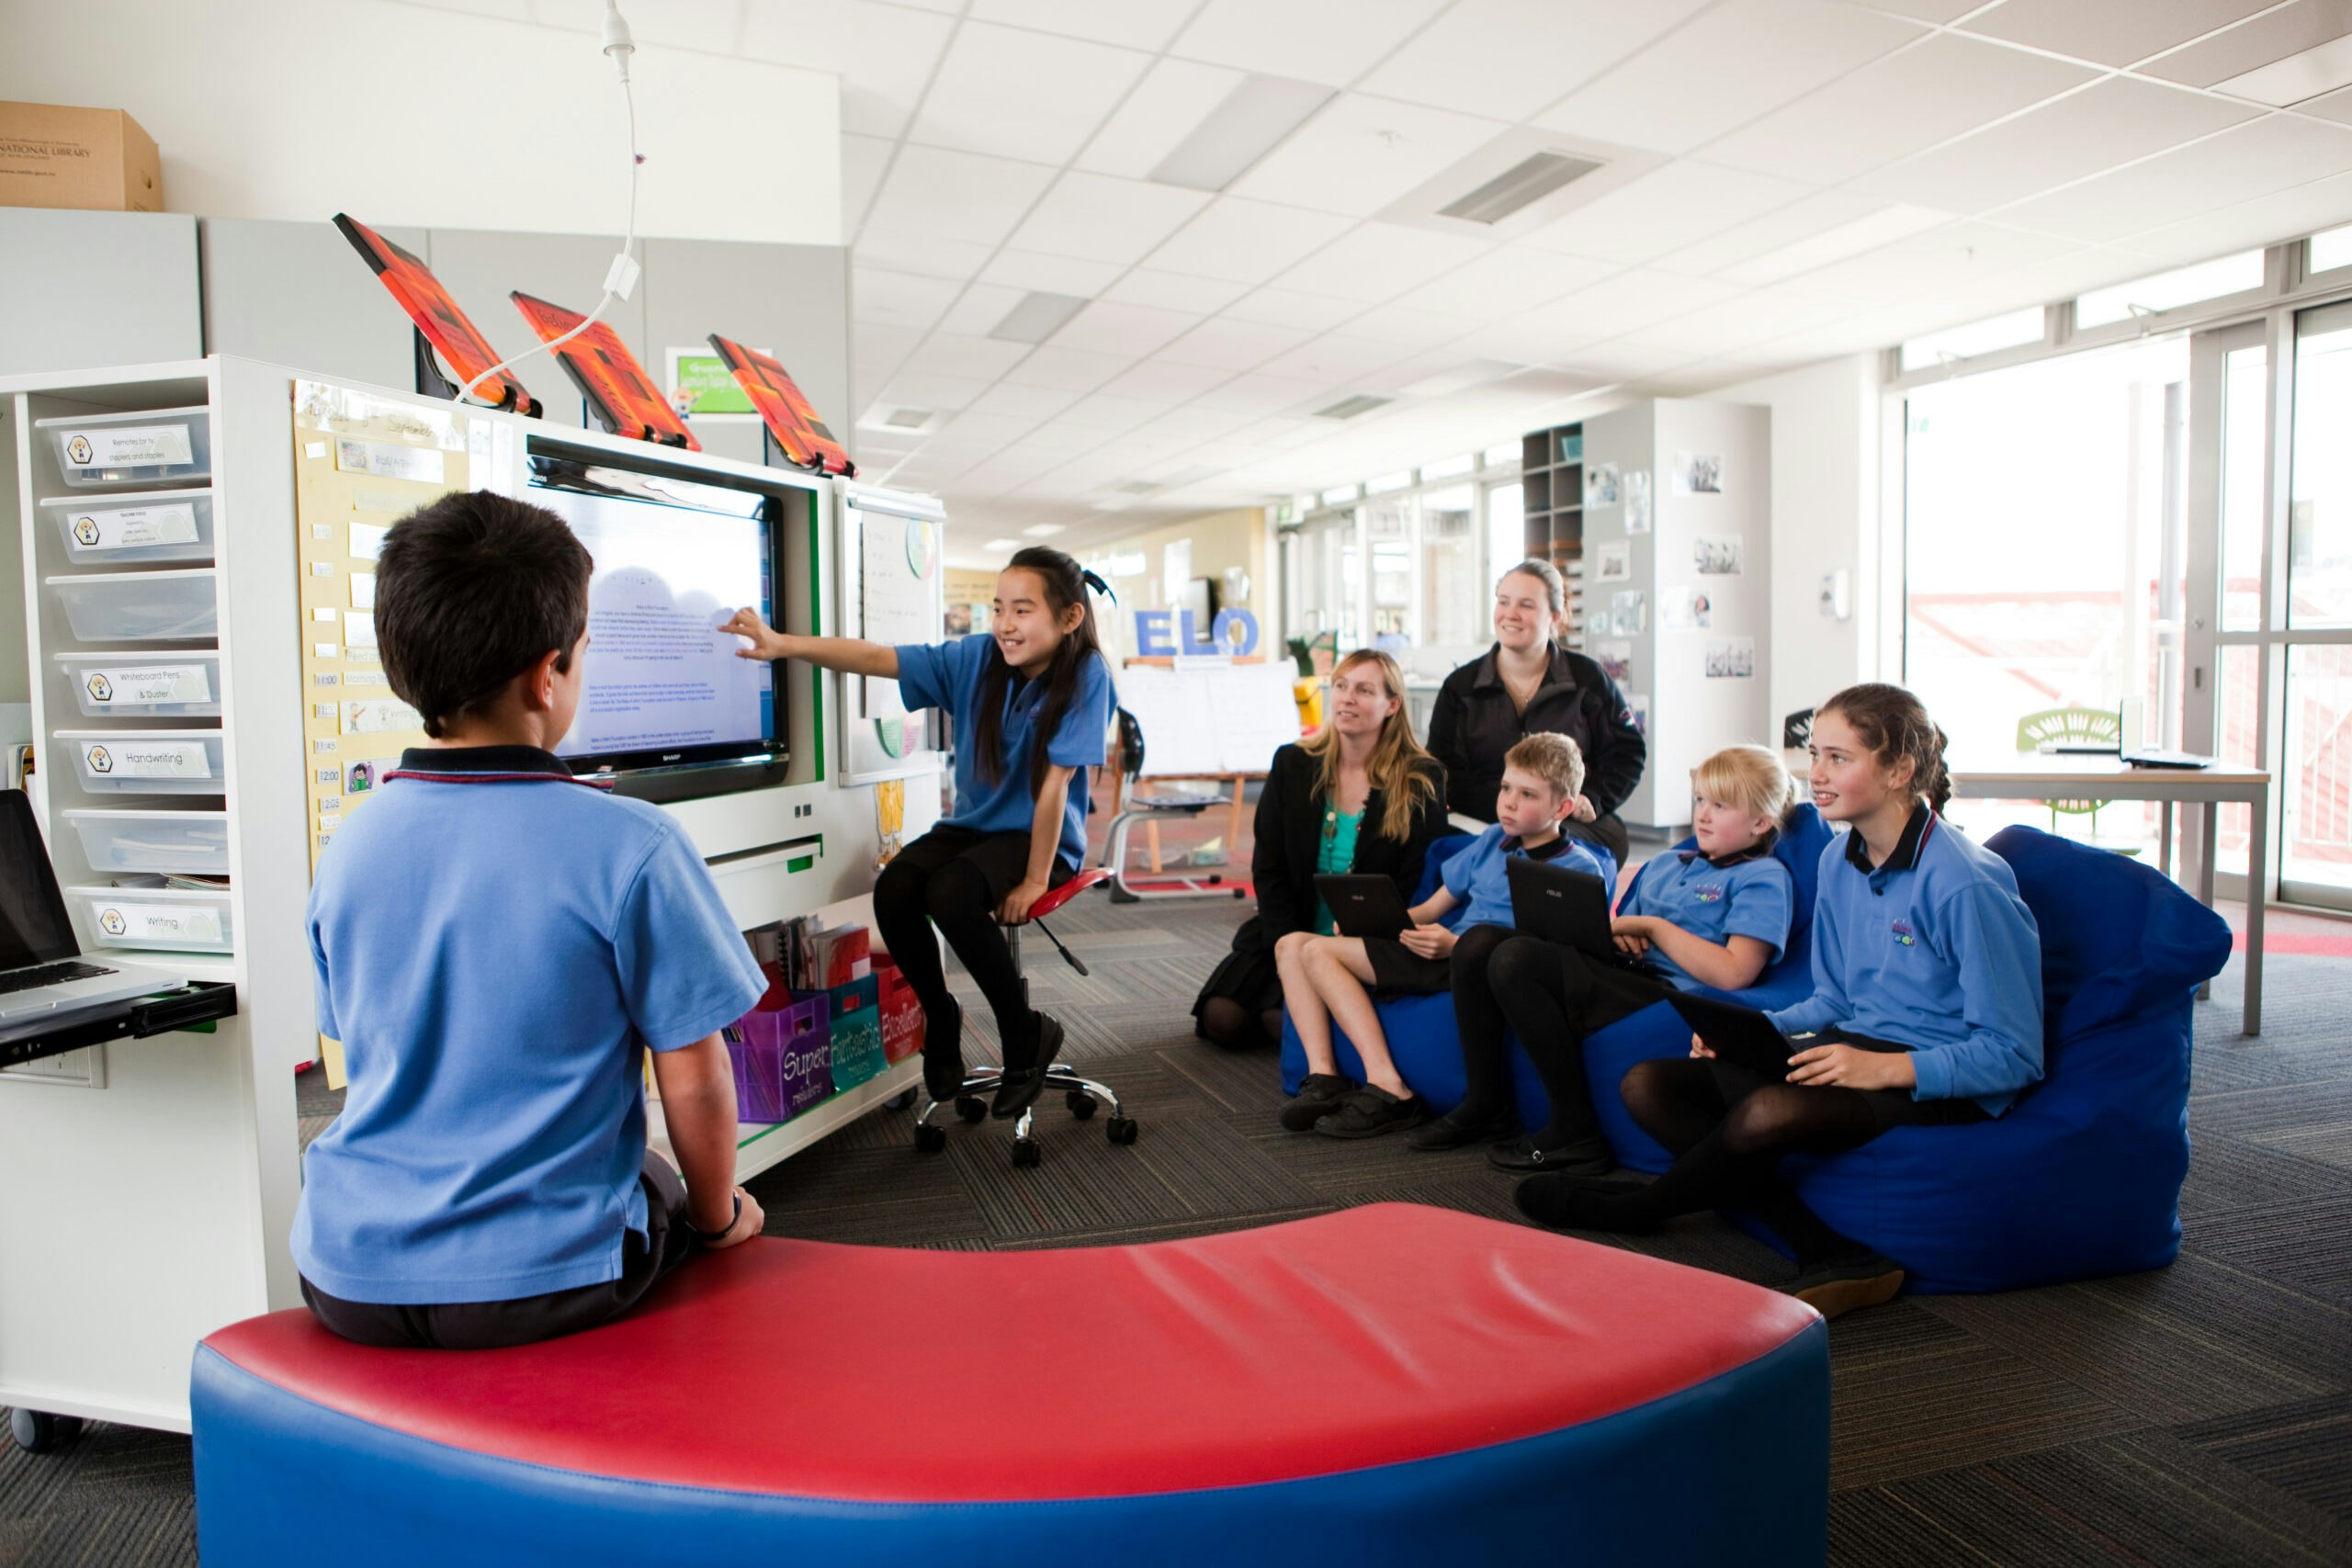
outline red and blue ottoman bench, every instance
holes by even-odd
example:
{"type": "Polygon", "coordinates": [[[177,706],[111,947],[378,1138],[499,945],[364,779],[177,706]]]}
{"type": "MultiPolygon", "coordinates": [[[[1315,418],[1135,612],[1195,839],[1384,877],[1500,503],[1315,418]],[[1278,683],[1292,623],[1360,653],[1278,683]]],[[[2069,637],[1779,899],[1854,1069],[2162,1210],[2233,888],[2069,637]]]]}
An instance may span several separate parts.
{"type": "Polygon", "coordinates": [[[334,1339],[298,1309],[223,1328],[198,1348],[192,1378],[198,1548],[206,1568],[298,1562],[328,1546],[338,1566],[829,1563],[1170,1564],[1513,1562],[1819,1564],[1826,1558],[1829,1382],[1825,1326],[1804,1303],[1726,1278],[1450,1210],[1380,1204],[1262,1228],[1136,1247],[980,1254],[765,1240],[697,1260],[632,1316],[600,1329],[523,1348],[474,1353],[369,1349],[334,1339]]]}

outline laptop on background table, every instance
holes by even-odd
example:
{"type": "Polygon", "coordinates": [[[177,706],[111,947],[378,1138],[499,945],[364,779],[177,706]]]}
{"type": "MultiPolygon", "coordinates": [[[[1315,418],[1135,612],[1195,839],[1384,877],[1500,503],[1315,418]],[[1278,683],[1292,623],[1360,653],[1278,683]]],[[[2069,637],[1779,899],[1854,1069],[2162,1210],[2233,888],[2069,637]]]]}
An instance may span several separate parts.
{"type": "Polygon", "coordinates": [[[139,998],[184,987],[187,977],[164,969],[83,958],[28,795],[21,791],[0,791],[0,1042],[14,1041],[113,1010],[139,998]]]}

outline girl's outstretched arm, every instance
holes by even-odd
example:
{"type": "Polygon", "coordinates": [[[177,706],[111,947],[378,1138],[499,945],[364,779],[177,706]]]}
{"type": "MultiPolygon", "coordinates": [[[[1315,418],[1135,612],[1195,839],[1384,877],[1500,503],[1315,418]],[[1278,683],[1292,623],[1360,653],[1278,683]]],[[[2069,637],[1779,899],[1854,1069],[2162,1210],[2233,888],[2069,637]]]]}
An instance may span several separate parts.
{"type": "Polygon", "coordinates": [[[775,632],[751,608],[741,609],[719,629],[751,640],[752,647],[737,650],[740,658],[771,661],[794,657],[827,669],[886,679],[896,679],[900,671],[897,651],[890,646],[859,639],[806,637],[775,632]]]}

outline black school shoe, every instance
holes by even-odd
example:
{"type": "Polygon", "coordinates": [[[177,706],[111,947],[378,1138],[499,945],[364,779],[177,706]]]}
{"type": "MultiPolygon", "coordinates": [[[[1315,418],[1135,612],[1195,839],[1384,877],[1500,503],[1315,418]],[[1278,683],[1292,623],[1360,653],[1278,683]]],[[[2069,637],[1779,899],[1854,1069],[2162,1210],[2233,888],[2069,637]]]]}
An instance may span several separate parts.
{"type": "Polygon", "coordinates": [[[1881,1255],[1868,1254],[1803,1271],[1783,1289],[1815,1308],[1826,1320],[1853,1310],[1885,1303],[1899,1292],[1906,1276],[1902,1267],[1881,1255]]]}
{"type": "Polygon", "coordinates": [[[1417,1126],[1424,1118],[1425,1105],[1418,1096],[1397,1097],[1374,1085],[1367,1085],[1342,1098],[1336,1111],[1314,1123],[1314,1131],[1328,1136],[1349,1139],[1366,1138],[1417,1126]]]}
{"type": "Polygon", "coordinates": [[[1306,1132],[1313,1129],[1320,1120],[1335,1112],[1341,1100],[1360,1088],[1356,1081],[1341,1075],[1311,1073],[1302,1082],[1298,1093],[1279,1113],[1280,1124],[1287,1131],[1306,1132]]]}
{"type": "Polygon", "coordinates": [[[1455,1111],[1415,1128],[1405,1140],[1405,1146],[1417,1152],[1437,1152],[1509,1138],[1518,1128],[1517,1118],[1510,1110],[1464,1118],[1460,1106],[1455,1111]]]}
{"type": "Polygon", "coordinates": [[[966,1073],[961,1049],[962,1010],[959,1004],[951,1004],[955,1010],[949,1028],[933,1032],[927,1024],[922,1052],[922,1074],[926,1093],[933,1101],[945,1103],[956,1099],[966,1073]]]}
{"type": "Polygon", "coordinates": [[[1541,1145],[1532,1135],[1495,1145],[1487,1150],[1487,1162],[1497,1169],[1516,1173],[1557,1172],[1578,1177],[1604,1176],[1617,1168],[1615,1157],[1605,1140],[1597,1136],[1557,1145],[1541,1145]]]}
{"type": "Polygon", "coordinates": [[[1038,1041],[1032,1066],[1017,1073],[1008,1068],[991,1104],[991,1116],[996,1119],[1014,1119],[1035,1103],[1044,1089],[1047,1072],[1057,1057],[1064,1037],[1063,1026],[1050,1015],[1038,1013],[1038,1041]]]}

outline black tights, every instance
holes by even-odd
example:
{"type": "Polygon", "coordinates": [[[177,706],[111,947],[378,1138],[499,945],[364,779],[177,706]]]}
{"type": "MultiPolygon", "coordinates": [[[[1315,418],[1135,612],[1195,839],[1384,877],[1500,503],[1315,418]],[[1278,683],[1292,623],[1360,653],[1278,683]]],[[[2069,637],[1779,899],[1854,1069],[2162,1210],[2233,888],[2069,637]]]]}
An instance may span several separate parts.
{"type": "Polygon", "coordinates": [[[1514,1032],[1545,1088],[1552,1120],[1532,1136],[1539,1148],[1556,1149],[1600,1137],[1586,1077],[1583,1038],[1672,994],[1670,986],[1627,968],[1590,959],[1570,948],[1500,928],[1481,927],[1497,937],[1471,958],[1476,984],[1461,958],[1468,940],[1457,945],[1454,987],[1456,1017],[1464,1055],[1466,1086],[1461,1119],[1501,1114],[1513,1098],[1504,1030],[1514,1032]]]}
{"type": "Polygon", "coordinates": [[[1729,1204],[1753,1213],[1789,1245],[1801,1269],[1865,1250],[1822,1222],[1775,1171],[1779,1156],[1792,1152],[1833,1152],[1864,1145],[1885,1130],[1895,1105],[1873,1097],[1892,1093],[1909,1103],[1900,1092],[1789,1085],[1717,1059],[1645,1060],[1629,1070],[1621,1085],[1624,1103],[1636,1122],[1678,1157],[1672,1168],[1652,1183],[1608,1200],[1611,1218],[1627,1228],[1646,1228],[1673,1216],[1729,1204]]]}
{"type": "Polygon", "coordinates": [[[1246,1049],[1280,1042],[1282,1032],[1283,1013],[1280,1006],[1253,1014],[1243,1004],[1227,997],[1210,997],[1203,1002],[1197,1021],[1201,1034],[1213,1043],[1229,1049],[1246,1049]]]}
{"type": "MultiPolygon", "coordinates": [[[[960,1056],[960,1010],[949,991],[931,926],[936,926],[983,993],[994,1012],[1007,1067],[1027,1068],[1038,1043],[1037,1017],[1028,1005],[1027,989],[993,912],[1025,874],[1031,837],[1021,830],[988,834],[943,826],[908,845],[883,869],[874,890],[875,925],[927,1015],[925,1057],[950,1062],[960,1056]]],[[[1073,873],[1057,859],[1050,881],[1057,886],[1073,873]]]]}

